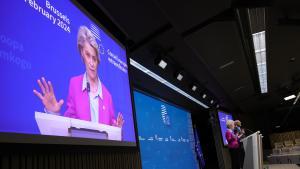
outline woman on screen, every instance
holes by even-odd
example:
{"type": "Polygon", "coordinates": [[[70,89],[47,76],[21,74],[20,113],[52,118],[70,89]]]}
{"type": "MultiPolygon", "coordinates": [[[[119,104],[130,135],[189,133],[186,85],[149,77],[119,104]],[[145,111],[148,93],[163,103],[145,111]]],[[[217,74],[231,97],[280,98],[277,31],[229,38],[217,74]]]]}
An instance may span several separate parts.
{"type": "MultiPolygon", "coordinates": [[[[77,45],[86,70],[84,74],[71,78],[69,86],[69,91],[67,101],[67,109],[63,116],[89,121],[96,122],[104,124],[122,127],[124,122],[123,117],[121,113],[118,114],[117,119],[114,118],[114,111],[112,98],[110,93],[108,90],[100,80],[98,74],[98,69],[100,62],[99,47],[94,36],[90,30],[85,26],[81,26],[78,31],[77,41],[77,45]]],[[[42,78],[37,80],[37,82],[42,92],[43,93],[38,92],[37,90],[33,90],[34,94],[41,100],[45,107],[45,111],[51,113],[59,114],[61,108],[64,102],[62,99],[58,101],[56,99],[53,87],[50,81],[47,82],[43,76],[42,78]]]]}

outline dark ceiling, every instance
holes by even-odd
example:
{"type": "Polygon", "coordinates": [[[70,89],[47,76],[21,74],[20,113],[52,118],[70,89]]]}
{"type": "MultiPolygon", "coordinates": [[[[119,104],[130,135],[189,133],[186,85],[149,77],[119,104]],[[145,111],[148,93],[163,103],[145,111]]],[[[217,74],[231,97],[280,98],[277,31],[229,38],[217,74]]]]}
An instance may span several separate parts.
{"type": "MultiPolygon", "coordinates": [[[[256,128],[265,127],[269,132],[279,130],[274,127],[279,125],[286,126],[281,130],[290,129],[299,129],[300,112],[299,106],[295,106],[290,113],[292,101],[284,102],[283,97],[292,94],[297,94],[300,90],[300,63],[299,59],[300,47],[300,2],[287,0],[282,1],[236,0],[212,0],[208,1],[190,0],[185,1],[133,0],[122,1],[110,0],[95,0],[88,5],[94,4],[95,16],[106,28],[128,47],[129,56],[151,70],[197,98],[210,105],[209,101],[213,99],[217,101],[213,106],[219,104],[223,108],[235,113],[239,116],[246,116],[256,128]],[[268,93],[262,95],[260,91],[249,21],[252,21],[252,29],[260,30],[259,23],[260,14],[256,13],[253,18],[249,20],[248,12],[256,8],[265,8],[267,57],[268,93]],[[162,70],[154,64],[155,57],[163,55],[169,64],[166,70],[162,70]],[[185,75],[182,82],[175,81],[174,76],[175,71],[182,71],[185,75]],[[189,87],[194,83],[199,84],[197,92],[192,92],[189,87]],[[202,100],[202,93],[207,93],[209,97],[202,100]]],[[[133,83],[143,89],[149,90],[166,99],[170,98],[182,106],[187,106],[196,111],[200,107],[185,98],[161,88],[144,74],[133,69],[133,83]]]]}

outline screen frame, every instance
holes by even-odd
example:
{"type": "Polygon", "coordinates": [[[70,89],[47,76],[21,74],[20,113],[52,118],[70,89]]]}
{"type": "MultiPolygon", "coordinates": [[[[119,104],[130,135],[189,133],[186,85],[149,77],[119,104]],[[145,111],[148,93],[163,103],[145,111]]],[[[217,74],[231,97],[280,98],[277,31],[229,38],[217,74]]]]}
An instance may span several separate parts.
{"type": "Polygon", "coordinates": [[[87,17],[93,22],[118,44],[121,48],[125,50],[128,70],[127,76],[128,76],[131,105],[133,122],[135,138],[135,142],[124,141],[108,140],[92,139],[88,138],[70,137],[60,136],[29,134],[10,132],[0,132],[0,143],[4,143],[32,144],[45,145],[43,144],[54,145],[82,145],[86,146],[113,147],[124,147],[135,150],[140,148],[139,147],[137,135],[137,126],[135,113],[135,109],[133,97],[133,89],[132,80],[130,74],[130,62],[127,47],[124,45],[110,32],[89,12],[76,0],[69,0],[81,13],[87,17]]]}
{"type": "Polygon", "coordinates": [[[223,110],[217,109],[216,113],[217,113],[219,130],[220,132],[219,131],[221,138],[221,142],[222,140],[223,147],[228,147],[228,144],[225,144],[223,140],[222,130],[220,121],[219,112],[221,112],[228,115],[231,115],[233,120],[234,120],[233,114],[232,113],[228,113],[228,112],[223,110]]]}

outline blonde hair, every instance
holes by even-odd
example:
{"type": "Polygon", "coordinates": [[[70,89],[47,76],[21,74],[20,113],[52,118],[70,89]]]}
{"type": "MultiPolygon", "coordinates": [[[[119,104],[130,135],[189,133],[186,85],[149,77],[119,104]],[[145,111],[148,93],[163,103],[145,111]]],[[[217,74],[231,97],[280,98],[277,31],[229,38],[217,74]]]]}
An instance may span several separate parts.
{"type": "Polygon", "coordinates": [[[234,123],[235,125],[241,127],[241,121],[237,120],[235,120],[234,123]]]}
{"type": "Polygon", "coordinates": [[[85,26],[80,26],[78,31],[77,38],[77,46],[79,50],[79,52],[81,52],[81,48],[82,49],[85,42],[86,42],[92,46],[95,50],[96,51],[98,64],[100,63],[99,51],[99,47],[98,43],[97,43],[95,38],[91,31],[85,26]]]}
{"type": "Polygon", "coordinates": [[[234,121],[232,120],[227,120],[226,123],[227,128],[230,129],[231,124],[233,127],[234,125],[234,121]]]}

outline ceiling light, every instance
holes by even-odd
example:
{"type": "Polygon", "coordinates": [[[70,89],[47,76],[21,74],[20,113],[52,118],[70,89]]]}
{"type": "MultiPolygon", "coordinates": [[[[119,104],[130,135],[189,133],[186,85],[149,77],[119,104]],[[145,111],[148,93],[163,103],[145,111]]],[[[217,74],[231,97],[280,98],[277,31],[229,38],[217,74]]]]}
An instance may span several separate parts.
{"type": "Polygon", "coordinates": [[[166,60],[167,60],[165,57],[161,56],[157,56],[154,60],[155,65],[158,65],[160,68],[165,69],[166,68],[168,64],[166,60]]]}
{"type": "Polygon", "coordinates": [[[288,96],[283,99],[286,101],[296,98],[296,97],[293,93],[293,95],[288,96]]]}
{"type": "Polygon", "coordinates": [[[219,66],[220,71],[221,70],[235,63],[233,62],[235,61],[231,61],[223,65],[219,66]]]}
{"type": "Polygon", "coordinates": [[[180,73],[178,73],[176,77],[177,79],[177,80],[181,81],[183,79],[183,75],[180,73]]]}
{"type": "Polygon", "coordinates": [[[208,96],[205,94],[203,94],[202,97],[204,99],[208,96]]]}
{"type": "Polygon", "coordinates": [[[192,88],[193,91],[196,91],[197,87],[198,86],[193,85],[192,88]]]}
{"type": "Polygon", "coordinates": [[[218,108],[219,108],[219,104],[215,107],[218,108]]]}
{"type": "Polygon", "coordinates": [[[259,78],[261,93],[266,93],[268,92],[267,81],[267,69],[266,54],[265,35],[265,31],[261,31],[263,32],[260,32],[252,34],[254,46],[256,61],[259,78]]]}
{"type": "Polygon", "coordinates": [[[268,93],[267,72],[267,67],[266,52],[267,54],[266,47],[266,30],[265,32],[266,26],[266,22],[265,24],[266,19],[265,8],[251,8],[253,9],[248,9],[248,13],[250,28],[251,33],[252,31],[252,37],[253,43],[256,62],[258,77],[259,75],[260,92],[263,94],[268,93]],[[258,28],[263,31],[258,32],[258,28]]]}
{"type": "Polygon", "coordinates": [[[214,100],[211,100],[210,103],[213,104],[214,102],[214,100]]]}
{"type": "Polygon", "coordinates": [[[130,59],[130,64],[134,67],[138,69],[151,77],[165,85],[177,92],[193,101],[194,102],[207,109],[208,108],[210,108],[207,105],[201,102],[185,92],[179,88],[167,81],[158,75],[154,73],[148,69],[131,58],[130,59]]]}
{"type": "Polygon", "coordinates": [[[158,66],[162,68],[163,69],[165,69],[167,65],[167,62],[162,59],[161,59],[158,64],[158,66]]]}

